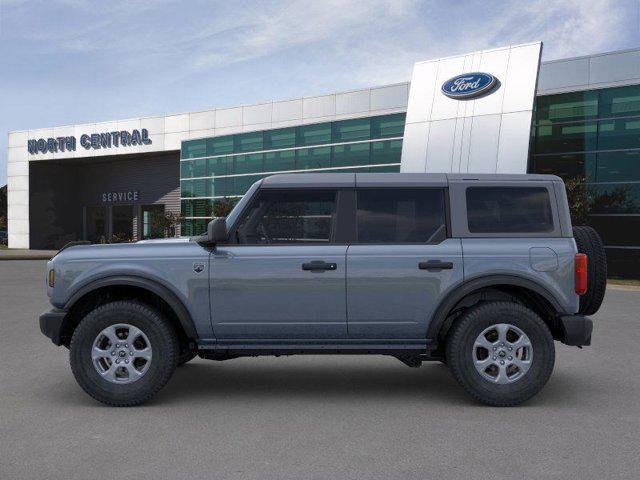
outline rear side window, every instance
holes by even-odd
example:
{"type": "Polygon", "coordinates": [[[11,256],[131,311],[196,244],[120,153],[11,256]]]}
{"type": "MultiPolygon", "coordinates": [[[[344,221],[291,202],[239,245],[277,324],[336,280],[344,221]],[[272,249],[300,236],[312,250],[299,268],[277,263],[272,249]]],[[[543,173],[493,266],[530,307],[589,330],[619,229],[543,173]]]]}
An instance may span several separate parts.
{"type": "Polygon", "coordinates": [[[358,243],[438,243],[446,238],[445,208],[444,193],[443,189],[385,189],[362,189],[357,192],[357,223],[358,243]]]}
{"type": "Polygon", "coordinates": [[[550,232],[554,229],[552,213],[548,189],[540,187],[526,187],[471,187],[466,189],[466,200],[469,232],[474,233],[537,233],[550,232]]]}

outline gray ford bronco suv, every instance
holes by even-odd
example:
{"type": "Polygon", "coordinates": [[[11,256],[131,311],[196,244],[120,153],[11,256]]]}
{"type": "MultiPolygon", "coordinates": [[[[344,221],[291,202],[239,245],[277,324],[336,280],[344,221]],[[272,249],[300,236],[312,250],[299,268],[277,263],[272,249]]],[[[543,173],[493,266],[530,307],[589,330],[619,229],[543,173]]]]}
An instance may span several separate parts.
{"type": "Polygon", "coordinates": [[[578,347],[591,344],[592,321],[587,317],[597,311],[603,299],[606,279],[605,255],[599,236],[589,227],[572,227],[564,184],[557,176],[535,175],[408,174],[327,173],[270,176],[255,183],[227,217],[211,220],[206,236],[110,245],[73,245],[63,248],[47,265],[47,293],[54,308],[40,317],[40,330],[56,344],[69,348],[71,369],[79,385],[93,398],[115,407],[142,404],[163,387],[177,367],[197,356],[218,361],[248,356],[307,354],[377,354],[393,356],[412,368],[431,360],[445,362],[460,385],[479,401],[500,407],[519,404],[539,392],[553,372],[555,354],[554,340],[578,347]]]}

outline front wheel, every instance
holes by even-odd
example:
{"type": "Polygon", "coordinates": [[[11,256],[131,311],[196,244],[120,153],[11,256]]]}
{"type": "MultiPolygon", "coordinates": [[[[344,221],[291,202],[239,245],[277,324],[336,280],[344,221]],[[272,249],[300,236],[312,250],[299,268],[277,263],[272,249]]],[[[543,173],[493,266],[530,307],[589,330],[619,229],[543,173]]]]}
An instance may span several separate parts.
{"type": "Polygon", "coordinates": [[[175,368],[179,349],[176,336],[167,320],[160,312],[145,304],[134,301],[116,301],[98,307],[90,312],[83,318],[73,334],[70,346],[70,364],[77,382],[90,396],[103,403],[113,406],[133,406],[143,403],[156,393],[167,383],[175,368]]]}
{"type": "Polygon", "coordinates": [[[511,302],[492,302],[469,309],[453,326],[447,338],[446,353],[447,363],[453,375],[466,391],[482,403],[493,406],[514,406],[527,400],[539,392],[547,382],[553,370],[555,359],[555,351],[553,339],[547,326],[535,312],[519,304],[511,302]]]}

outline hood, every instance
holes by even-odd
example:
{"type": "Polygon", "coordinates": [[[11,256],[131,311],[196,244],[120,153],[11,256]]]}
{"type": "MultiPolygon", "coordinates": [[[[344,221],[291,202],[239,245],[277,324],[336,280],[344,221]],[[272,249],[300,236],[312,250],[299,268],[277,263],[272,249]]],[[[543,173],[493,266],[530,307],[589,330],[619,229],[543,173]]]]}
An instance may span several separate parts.
{"type": "Polygon", "coordinates": [[[190,237],[176,237],[174,238],[167,238],[151,239],[141,240],[134,243],[139,244],[146,244],[151,243],[155,244],[178,243],[186,243],[190,241],[190,237]]]}

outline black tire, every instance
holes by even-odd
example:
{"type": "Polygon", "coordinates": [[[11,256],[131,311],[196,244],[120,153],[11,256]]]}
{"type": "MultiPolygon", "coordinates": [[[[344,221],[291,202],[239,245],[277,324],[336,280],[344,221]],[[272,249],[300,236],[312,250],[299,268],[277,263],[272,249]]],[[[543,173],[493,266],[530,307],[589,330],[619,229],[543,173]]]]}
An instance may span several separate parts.
{"type": "Polygon", "coordinates": [[[72,371],[79,385],[94,399],[111,406],[133,406],[145,402],[155,394],[167,383],[174,371],[179,350],[177,338],[170,324],[162,314],[148,305],[134,301],[116,301],[98,307],[87,314],[82,320],[74,332],[70,346],[70,362],[72,371]],[[102,331],[112,325],[121,323],[129,324],[142,330],[149,340],[152,348],[152,358],[147,371],[138,380],[124,384],[112,383],[101,377],[94,366],[91,354],[93,342],[102,331]]]}
{"type": "Polygon", "coordinates": [[[606,289],[607,275],[607,266],[605,250],[601,239],[597,232],[591,227],[587,226],[577,226],[573,228],[573,233],[576,243],[578,251],[587,255],[587,289],[586,293],[580,296],[580,300],[579,313],[583,315],[593,315],[598,311],[603,301],[606,289]]]}
{"type": "Polygon", "coordinates": [[[189,362],[194,359],[197,355],[197,350],[193,347],[191,342],[181,342],[179,350],[179,353],[177,357],[177,366],[183,365],[189,362]]]}
{"type": "Polygon", "coordinates": [[[535,312],[519,304],[511,302],[491,302],[474,307],[461,316],[453,325],[447,337],[446,350],[447,363],[454,377],[469,394],[482,403],[492,406],[514,406],[526,401],[539,392],[549,379],[554,367],[555,359],[554,341],[547,326],[535,312]],[[531,342],[533,352],[530,369],[520,378],[511,383],[499,384],[485,378],[475,368],[473,358],[474,344],[479,335],[487,328],[500,323],[511,324],[525,333],[531,342]]]}

